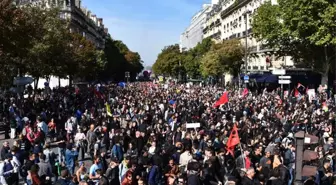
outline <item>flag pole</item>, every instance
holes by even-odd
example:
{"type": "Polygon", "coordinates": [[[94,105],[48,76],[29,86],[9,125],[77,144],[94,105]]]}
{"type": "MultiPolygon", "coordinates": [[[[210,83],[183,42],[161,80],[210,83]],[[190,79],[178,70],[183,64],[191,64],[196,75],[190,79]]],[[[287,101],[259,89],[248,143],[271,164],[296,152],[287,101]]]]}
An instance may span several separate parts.
{"type": "MultiPolygon", "coordinates": [[[[239,142],[239,146],[242,153],[243,159],[244,170],[246,167],[245,160],[245,156],[244,152],[242,148],[241,142],[239,142]]],[[[238,136],[239,138],[239,135],[238,136]]]]}

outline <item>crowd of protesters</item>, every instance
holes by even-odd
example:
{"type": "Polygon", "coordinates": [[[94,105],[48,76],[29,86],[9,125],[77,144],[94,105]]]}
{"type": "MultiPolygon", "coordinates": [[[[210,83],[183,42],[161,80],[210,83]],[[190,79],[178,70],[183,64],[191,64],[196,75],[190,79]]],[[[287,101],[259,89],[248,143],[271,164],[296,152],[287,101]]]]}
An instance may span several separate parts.
{"type": "Polygon", "coordinates": [[[60,185],[94,184],[105,185],[217,185],[241,185],[289,185],[293,183],[296,159],[294,134],[300,130],[320,138],[313,149],[319,154],[314,164],[318,167],[315,175],[304,177],[304,184],[332,185],[336,169],[334,137],[335,123],[335,102],[326,92],[318,91],[313,99],[302,92],[300,96],[290,94],[280,100],[280,92],[267,90],[257,93],[219,88],[215,86],[167,85],[148,83],[130,83],[123,87],[112,85],[76,88],[64,88],[35,92],[27,97],[15,96],[9,93],[3,93],[0,98],[0,116],[6,129],[6,137],[14,139],[12,146],[5,141],[1,149],[0,184],[16,185],[23,182],[29,185],[55,184],[60,185]],[[213,106],[224,93],[227,101],[218,106],[213,106]],[[234,138],[236,143],[231,147],[234,138]],[[239,136],[238,140],[232,136],[239,136]]]}

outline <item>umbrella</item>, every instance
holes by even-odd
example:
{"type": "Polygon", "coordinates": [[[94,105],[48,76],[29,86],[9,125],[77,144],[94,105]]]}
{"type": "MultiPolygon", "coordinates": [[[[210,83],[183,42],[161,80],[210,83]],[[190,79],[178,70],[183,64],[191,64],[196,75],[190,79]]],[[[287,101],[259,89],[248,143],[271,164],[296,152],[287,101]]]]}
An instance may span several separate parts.
{"type": "Polygon", "coordinates": [[[175,101],[174,100],[170,100],[169,103],[171,105],[175,104],[175,101]]]}
{"type": "Polygon", "coordinates": [[[24,85],[31,84],[34,80],[33,78],[29,77],[19,77],[15,78],[15,79],[13,83],[15,85],[24,85]]]}
{"type": "Polygon", "coordinates": [[[124,88],[126,85],[126,83],[124,82],[119,82],[118,85],[119,86],[124,88]]]}
{"type": "Polygon", "coordinates": [[[302,170],[302,176],[307,177],[315,176],[317,172],[317,167],[315,166],[305,165],[302,170]]]}
{"type": "Polygon", "coordinates": [[[318,156],[317,152],[309,150],[305,150],[303,156],[303,160],[308,161],[316,160],[318,157],[318,156]]]}

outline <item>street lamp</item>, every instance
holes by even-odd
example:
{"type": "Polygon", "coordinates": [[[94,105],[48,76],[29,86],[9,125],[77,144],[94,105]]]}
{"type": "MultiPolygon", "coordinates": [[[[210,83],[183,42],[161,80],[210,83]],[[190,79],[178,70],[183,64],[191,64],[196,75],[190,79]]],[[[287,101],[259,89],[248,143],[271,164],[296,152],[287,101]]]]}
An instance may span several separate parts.
{"type": "Polygon", "coordinates": [[[295,164],[295,172],[294,185],[302,185],[302,175],[303,157],[303,149],[304,143],[305,133],[304,131],[300,131],[295,134],[296,144],[296,148],[295,159],[296,157],[295,164]]]}
{"type": "MultiPolygon", "coordinates": [[[[247,75],[247,68],[248,52],[248,42],[247,44],[248,40],[248,15],[252,13],[251,12],[250,10],[246,10],[243,14],[243,15],[245,18],[245,60],[244,64],[245,68],[245,75],[247,75]]],[[[245,87],[247,87],[247,83],[245,83],[245,87]]]]}

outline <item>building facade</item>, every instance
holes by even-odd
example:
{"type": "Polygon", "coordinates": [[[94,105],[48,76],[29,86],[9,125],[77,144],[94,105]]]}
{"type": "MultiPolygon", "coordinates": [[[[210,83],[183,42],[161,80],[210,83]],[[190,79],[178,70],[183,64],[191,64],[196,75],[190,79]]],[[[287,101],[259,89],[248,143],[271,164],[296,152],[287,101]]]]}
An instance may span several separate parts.
{"type": "Polygon", "coordinates": [[[224,40],[232,39],[236,38],[241,39],[243,46],[247,48],[248,57],[247,58],[247,70],[251,72],[256,71],[268,71],[273,68],[279,68],[284,67],[293,66],[293,62],[290,57],[285,57],[277,58],[271,54],[272,49],[266,47],[262,42],[258,42],[252,35],[251,23],[253,14],[254,14],[260,5],[269,0],[217,0],[217,6],[212,6],[211,11],[208,12],[208,16],[204,25],[203,33],[205,38],[210,37],[216,42],[220,42],[224,40]]]}
{"type": "Polygon", "coordinates": [[[71,32],[77,33],[83,36],[95,44],[98,49],[103,49],[105,46],[105,40],[108,34],[108,29],[104,27],[103,20],[102,18],[99,18],[89,10],[82,6],[81,0],[17,0],[17,4],[21,5],[30,4],[38,6],[41,5],[45,6],[46,8],[59,7],[61,12],[60,18],[69,20],[70,24],[69,28],[71,32]]]}
{"type": "Polygon", "coordinates": [[[195,15],[192,17],[191,22],[187,29],[181,34],[180,39],[180,47],[182,51],[185,51],[190,49],[194,47],[203,40],[203,26],[206,22],[206,20],[207,12],[211,10],[211,6],[213,5],[208,4],[204,4],[201,11],[200,11],[195,15]]]}

